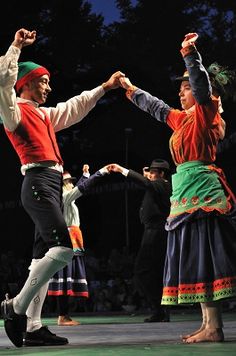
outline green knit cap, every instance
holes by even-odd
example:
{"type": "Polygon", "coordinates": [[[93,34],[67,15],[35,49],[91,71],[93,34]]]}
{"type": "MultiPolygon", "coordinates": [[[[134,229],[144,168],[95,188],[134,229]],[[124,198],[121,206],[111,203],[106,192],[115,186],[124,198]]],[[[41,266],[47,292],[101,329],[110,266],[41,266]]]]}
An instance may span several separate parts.
{"type": "Polygon", "coordinates": [[[35,63],[30,61],[26,62],[19,62],[18,65],[18,75],[16,85],[16,91],[19,92],[19,91],[25,83],[43,75],[47,74],[50,78],[50,74],[46,68],[35,63]]]}

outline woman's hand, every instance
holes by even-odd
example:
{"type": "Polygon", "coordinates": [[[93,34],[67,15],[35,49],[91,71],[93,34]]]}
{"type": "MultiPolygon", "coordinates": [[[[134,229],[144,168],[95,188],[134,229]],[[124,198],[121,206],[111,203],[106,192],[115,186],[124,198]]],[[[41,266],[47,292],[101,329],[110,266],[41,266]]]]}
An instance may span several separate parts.
{"type": "Polygon", "coordinates": [[[186,34],[183,42],[182,43],[182,48],[184,48],[191,45],[194,45],[196,41],[198,38],[198,34],[196,33],[190,33],[186,34]]]}

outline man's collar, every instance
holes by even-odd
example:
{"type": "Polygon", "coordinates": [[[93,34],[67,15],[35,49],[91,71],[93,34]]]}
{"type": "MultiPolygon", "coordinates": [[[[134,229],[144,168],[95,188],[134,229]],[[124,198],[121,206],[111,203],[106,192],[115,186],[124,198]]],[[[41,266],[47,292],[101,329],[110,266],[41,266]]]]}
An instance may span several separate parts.
{"type": "Polygon", "coordinates": [[[31,100],[24,99],[19,97],[17,97],[17,103],[28,103],[30,105],[35,106],[33,107],[38,108],[39,106],[40,105],[36,102],[31,100]]]}

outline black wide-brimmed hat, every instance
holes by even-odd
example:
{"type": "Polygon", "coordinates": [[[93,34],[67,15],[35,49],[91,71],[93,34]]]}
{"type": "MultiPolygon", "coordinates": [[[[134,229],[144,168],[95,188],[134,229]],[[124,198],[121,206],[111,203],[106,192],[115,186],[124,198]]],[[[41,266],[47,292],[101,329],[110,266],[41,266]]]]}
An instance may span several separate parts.
{"type": "Polygon", "coordinates": [[[178,77],[177,78],[176,76],[175,81],[189,81],[189,75],[188,71],[185,71],[183,75],[184,76],[178,77]]]}
{"type": "Polygon", "coordinates": [[[147,169],[147,171],[158,169],[162,169],[168,171],[170,170],[170,167],[168,162],[164,160],[160,159],[154,159],[151,163],[151,164],[147,169]]]}
{"type": "Polygon", "coordinates": [[[76,177],[72,177],[70,173],[67,171],[66,170],[63,174],[63,181],[68,180],[66,179],[73,181],[77,180],[77,178],[76,177]]]}

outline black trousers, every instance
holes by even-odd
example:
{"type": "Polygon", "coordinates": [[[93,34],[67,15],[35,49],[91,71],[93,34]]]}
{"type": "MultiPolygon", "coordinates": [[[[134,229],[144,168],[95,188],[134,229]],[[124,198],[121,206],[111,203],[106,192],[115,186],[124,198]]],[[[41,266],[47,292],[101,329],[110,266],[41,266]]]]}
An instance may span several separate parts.
{"type": "Polygon", "coordinates": [[[72,246],[68,230],[62,211],[62,176],[60,172],[49,168],[39,168],[33,168],[26,171],[21,191],[21,199],[24,208],[35,224],[35,238],[33,248],[33,258],[39,259],[43,257],[50,247],[61,246],[72,248],[72,246]]]}
{"type": "Polygon", "coordinates": [[[141,294],[145,296],[153,310],[157,311],[163,308],[161,306],[161,302],[163,287],[163,275],[165,258],[166,254],[167,238],[167,233],[164,228],[164,222],[163,226],[153,227],[145,226],[143,235],[141,245],[136,257],[134,269],[134,279],[136,287],[141,294]]]}

